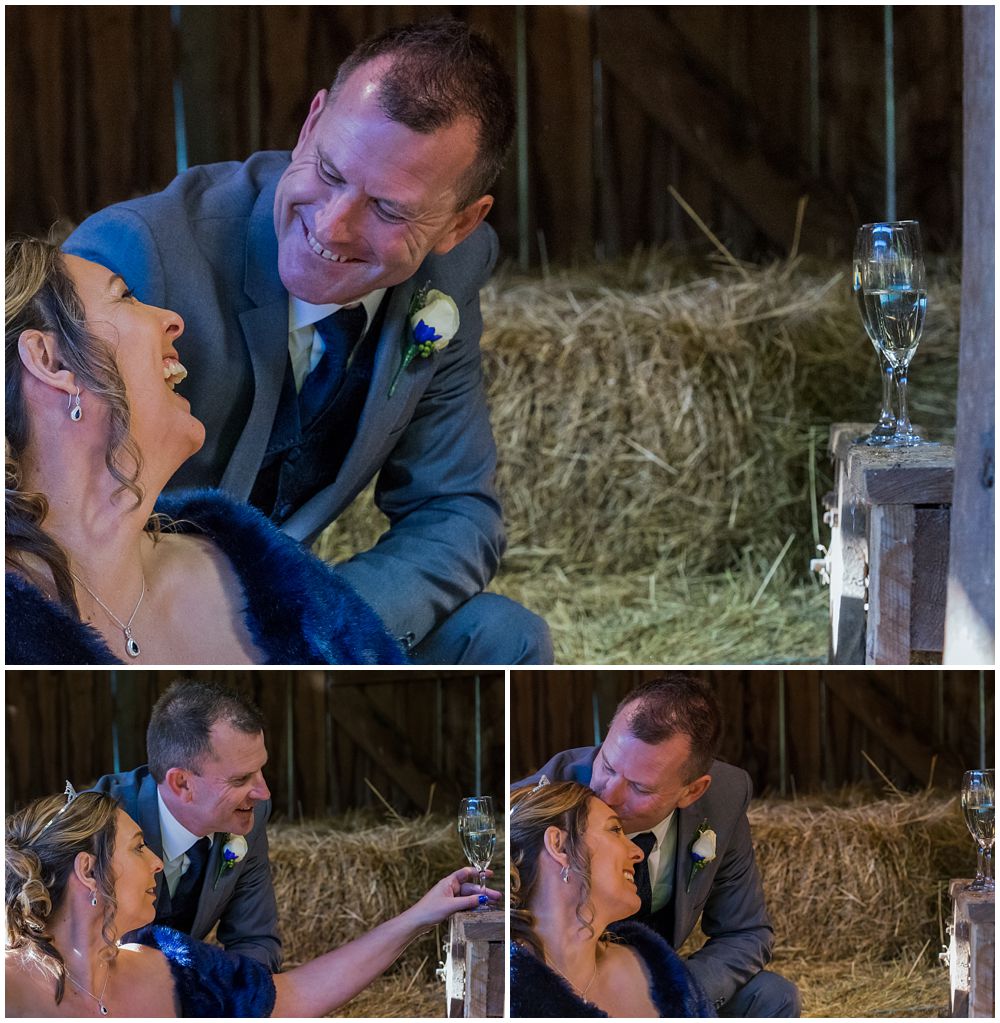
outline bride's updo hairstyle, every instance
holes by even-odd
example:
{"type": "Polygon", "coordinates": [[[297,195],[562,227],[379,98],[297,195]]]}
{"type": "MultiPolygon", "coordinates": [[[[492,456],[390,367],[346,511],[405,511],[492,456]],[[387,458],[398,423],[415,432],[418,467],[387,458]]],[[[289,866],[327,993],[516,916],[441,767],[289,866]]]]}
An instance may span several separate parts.
{"type": "Polygon", "coordinates": [[[112,960],[117,953],[114,919],[117,908],[111,864],[115,846],[118,802],[112,797],[98,792],[84,792],[67,804],[65,795],[41,798],[6,818],[5,851],[6,949],[24,952],[50,972],[55,980],[55,1000],[60,1003],[64,993],[66,971],[63,958],[53,944],[49,923],[52,915],[62,904],[78,853],[89,853],[95,858],[94,875],[98,894],[103,900],[102,935],[106,944],[101,954],[112,960]]]}
{"type": "Polygon", "coordinates": [[[529,907],[535,897],[539,875],[539,865],[544,854],[544,834],[553,825],[566,834],[564,847],[569,859],[571,875],[580,882],[581,892],[575,913],[582,926],[592,931],[593,911],[590,905],[590,873],[589,858],[584,843],[589,807],[595,793],[586,786],[575,782],[555,782],[540,785],[520,787],[511,793],[509,838],[511,861],[510,894],[512,939],[530,947],[538,956],[543,957],[543,950],[534,929],[534,920],[529,907]]]}
{"type": "MultiPolygon", "coordinates": [[[[56,335],[61,363],[74,373],[81,389],[98,398],[109,411],[110,429],[104,460],[112,477],[139,502],[142,494],[137,482],[141,463],[139,451],[129,433],[130,415],[124,387],[112,351],[87,328],[85,309],[58,248],[50,243],[29,237],[7,241],[5,252],[5,468],[6,564],[40,583],[31,563],[41,561],[51,572],[59,600],[78,613],[74,589],[65,552],[42,528],[49,507],[45,494],[25,491],[23,459],[31,439],[29,417],[22,386],[23,369],[17,345],[23,331],[34,329],[56,335]]],[[[35,438],[35,443],[44,444],[46,438],[35,438]]]]}

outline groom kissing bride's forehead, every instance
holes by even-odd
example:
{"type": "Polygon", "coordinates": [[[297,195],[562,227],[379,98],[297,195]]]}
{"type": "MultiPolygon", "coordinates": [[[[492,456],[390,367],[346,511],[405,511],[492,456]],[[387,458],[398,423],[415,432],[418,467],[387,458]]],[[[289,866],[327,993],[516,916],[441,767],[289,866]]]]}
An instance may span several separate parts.
{"type": "Polygon", "coordinates": [[[265,829],[271,811],[270,792],[262,772],[267,761],[262,712],[237,692],[215,683],[177,680],[162,695],[153,708],[147,732],[148,764],[128,772],[103,776],[94,787],[119,799],[124,810],[140,825],[146,845],[163,861],[163,870],[157,877],[156,921],[203,939],[218,923],[218,938],[227,950],[250,956],[274,971],[281,967],[281,947],[265,829]],[[229,845],[231,836],[243,836],[246,842],[229,845]]]}

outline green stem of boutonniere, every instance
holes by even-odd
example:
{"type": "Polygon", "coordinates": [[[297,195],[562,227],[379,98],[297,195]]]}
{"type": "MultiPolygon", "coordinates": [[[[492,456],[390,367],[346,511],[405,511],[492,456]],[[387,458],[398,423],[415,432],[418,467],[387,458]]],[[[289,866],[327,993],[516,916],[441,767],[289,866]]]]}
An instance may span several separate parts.
{"type": "Polygon", "coordinates": [[[392,398],[398,382],[401,375],[409,365],[415,356],[417,349],[415,345],[411,345],[404,351],[402,360],[392,380],[388,393],[388,397],[392,398]]]}

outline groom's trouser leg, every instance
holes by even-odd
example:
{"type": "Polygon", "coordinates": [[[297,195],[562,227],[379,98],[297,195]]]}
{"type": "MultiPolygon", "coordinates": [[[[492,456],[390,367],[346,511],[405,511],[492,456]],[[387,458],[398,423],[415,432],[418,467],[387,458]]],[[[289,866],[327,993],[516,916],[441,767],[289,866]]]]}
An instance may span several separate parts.
{"type": "Polygon", "coordinates": [[[771,1017],[798,1017],[802,1013],[798,989],[792,982],[776,973],[762,970],[754,976],[727,1001],[718,1011],[719,1017],[752,1017],[756,1018],[771,1017]]]}
{"type": "Polygon", "coordinates": [[[416,662],[426,664],[553,664],[553,651],[550,633],[543,619],[510,599],[496,594],[484,593],[472,598],[458,608],[415,647],[412,656],[416,662]]]}

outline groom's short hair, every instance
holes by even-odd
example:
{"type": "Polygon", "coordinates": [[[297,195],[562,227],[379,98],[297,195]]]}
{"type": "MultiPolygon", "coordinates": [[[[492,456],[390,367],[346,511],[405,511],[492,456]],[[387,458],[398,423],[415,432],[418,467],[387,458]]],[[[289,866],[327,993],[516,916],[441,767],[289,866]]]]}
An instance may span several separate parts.
{"type": "Polygon", "coordinates": [[[668,740],[679,734],[689,737],[690,752],[685,765],[686,783],[708,773],[718,750],[722,733],[721,712],[713,689],[707,681],[685,672],[672,672],[639,684],[628,693],[618,705],[614,717],[621,717],[630,734],[644,743],[655,745],[668,740]]]}
{"type": "Polygon", "coordinates": [[[512,143],[516,125],[515,95],[512,81],[497,48],[485,36],[457,19],[445,18],[391,27],[373,38],[362,41],[341,64],[326,100],[331,104],[348,78],[363,65],[378,60],[385,64],[378,82],[378,104],[387,117],[421,134],[451,125],[458,117],[467,116],[477,125],[477,157],[459,184],[459,209],[466,207],[488,191],[499,176],[512,143]]]}
{"type": "Polygon", "coordinates": [[[179,679],[171,684],[154,705],[147,731],[147,755],[150,772],[157,783],[162,783],[169,768],[179,767],[198,772],[206,758],[212,755],[211,730],[220,721],[226,722],[238,731],[251,735],[262,733],[265,721],[260,710],[248,699],[235,690],[215,682],[179,679]]]}

